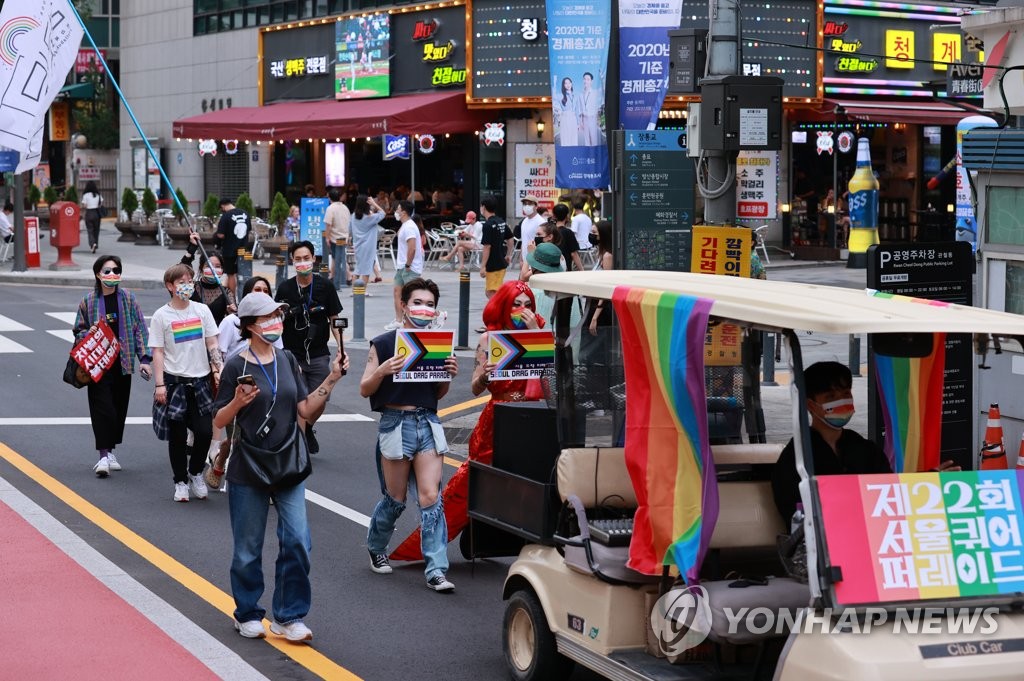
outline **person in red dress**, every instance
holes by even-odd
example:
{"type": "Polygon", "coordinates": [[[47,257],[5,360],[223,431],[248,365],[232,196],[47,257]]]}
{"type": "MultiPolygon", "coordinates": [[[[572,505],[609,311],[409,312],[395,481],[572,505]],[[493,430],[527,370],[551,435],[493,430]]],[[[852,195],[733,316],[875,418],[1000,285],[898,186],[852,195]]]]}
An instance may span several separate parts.
{"type": "MultiPolygon", "coordinates": [[[[542,399],[543,394],[539,379],[490,381],[488,377],[495,367],[488,360],[489,337],[487,331],[479,337],[471,385],[473,395],[479,395],[487,389],[492,395],[481,414],[469,441],[468,460],[490,464],[493,456],[494,424],[493,420],[494,404],[501,402],[512,402],[542,399]]],[[[509,281],[504,283],[488,302],[483,311],[483,320],[488,331],[493,331],[543,328],[545,324],[543,317],[535,312],[536,304],[533,292],[526,282],[509,281]]],[[[449,543],[457,538],[468,523],[468,484],[469,462],[465,461],[448,482],[443,492],[445,517],[447,522],[449,543]]],[[[409,561],[422,560],[420,533],[418,527],[390,556],[390,560],[409,561]]]]}

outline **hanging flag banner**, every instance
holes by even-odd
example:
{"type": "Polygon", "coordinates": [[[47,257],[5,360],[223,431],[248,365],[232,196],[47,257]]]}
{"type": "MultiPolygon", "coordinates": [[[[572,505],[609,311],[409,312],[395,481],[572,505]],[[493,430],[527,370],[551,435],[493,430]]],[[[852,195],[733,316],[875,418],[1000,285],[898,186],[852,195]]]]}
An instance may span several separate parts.
{"type": "Polygon", "coordinates": [[[669,64],[669,46],[668,31],[679,27],[683,0],[619,0],[620,46],[620,90],[619,121],[622,128],[629,130],[655,130],[662,103],[667,92],[669,64]]]}
{"type": "Polygon", "coordinates": [[[76,61],[83,31],[65,0],[6,0],[0,10],[0,145],[20,152],[20,160],[16,172],[20,173],[35,168],[41,157],[43,130],[50,105],[63,85],[68,73],[76,61]]]}
{"type": "Polygon", "coordinates": [[[603,189],[610,185],[609,162],[605,131],[604,88],[610,30],[610,0],[551,0],[545,4],[547,8],[549,62],[552,95],[553,129],[556,151],[556,185],[568,189],[603,189]]]}

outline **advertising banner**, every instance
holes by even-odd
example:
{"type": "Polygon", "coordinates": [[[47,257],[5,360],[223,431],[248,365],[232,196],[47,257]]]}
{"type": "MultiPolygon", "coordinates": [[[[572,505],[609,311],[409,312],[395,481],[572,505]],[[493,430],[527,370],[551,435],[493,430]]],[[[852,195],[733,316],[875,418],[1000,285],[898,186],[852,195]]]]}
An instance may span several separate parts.
{"type": "Polygon", "coordinates": [[[605,133],[604,90],[610,28],[610,0],[551,0],[547,5],[548,39],[554,135],[556,151],[556,186],[569,189],[604,188],[610,184],[608,152],[605,133]]]}
{"type": "Polygon", "coordinates": [[[624,129],[651,130],[655,128],[668,85],[669,47],[668,30],[678,28],[682,9],[682,0],[619,0],[620,46],[620,92],[619,123],[624,129]]]}
{"type": "Polygon", "coordinates": [[[334,86],[334,74],[335,26],[328,24],[320,24],[282,30],[267,31],[261,34],[261,43],[263,52],[261,85],[263,104],[281,101],[324,100],[332,97],[334,86]]]}
{"type": "Polygon", "coordinates": [[[326,209],[330,203],[329,198],[302,198],[300,209],[300,239],[308,241],[314,245],[315,256],[323,256],[323,220],[326,209]]]}
{"type": "Polygon", "coordinates": [[[691,272],[743,277],[748,277],[750,272],[751,232],[747,228],[708,226],[693,226],[693,245],[691,259],[691,272]]]}
{"type": "Polygon", "coordinates": [[[1024,589],[1024,551],[1021,485],[1024,480],[1023,470],[873,475],[837,475],[817,477],[829,564],[843,576],[834,586],[837,603],[845,605],[956,598],[1018,593],[1024,589]]]}
{"type": "Polygon", "coordinates": [[[778,191],[778,165],[779,153],[775,151],[740,151],[737,160],[737,205],[736,214],[738,220],[765,220],[777,218],[778,191]]]}
{"type": "Polygon", "coordinates": [[[387,161],[398,158],[408,160],[410,157],[410,151],[409,136],[405,135],[388,135],[386,133],[383,137],[383,160],[387,161]]]}
{"type": "Polygon", "coordinates": [[[554,365],[554,336],[552,331],[539,329],[537,330],[497,331],[489,331],[489,361],[495,365],[495,369],[490,375],[490,380],[514,380],[540,377],[545,369],[554,365]]]}
{"type": "Polygon", "coordinates": [[[397,13],[391,16],[391,34],[394,63],[403,65],[391,72],[391,94],[431,91],[438,89],[465,89],[467,77],[465,40],[466,36],[465,7],[461,6],[433,7],[425,11],[397,13]]]}
{"type": "Polygon", "coordinates": [[[404,359],[403,367],[394,376],[394,382],[428,382],[451,381],[451,376],[445,368],[445,360],[452,355],[454,346],[454,331],[438,330],[419,330],[399,329],[396,333],[395,354],[404,359]]]}
{"type": "Polygon", "coordinates": [[[515,158],[516,162],[515,181],[516,193],[514,200],[518,207],[523,197],[532,194],[540,200],[540,206],[550,209],[555,205],[561,192],[555,184],[555,147],[551,144],[520,143],[515,145],[515,158]]]}

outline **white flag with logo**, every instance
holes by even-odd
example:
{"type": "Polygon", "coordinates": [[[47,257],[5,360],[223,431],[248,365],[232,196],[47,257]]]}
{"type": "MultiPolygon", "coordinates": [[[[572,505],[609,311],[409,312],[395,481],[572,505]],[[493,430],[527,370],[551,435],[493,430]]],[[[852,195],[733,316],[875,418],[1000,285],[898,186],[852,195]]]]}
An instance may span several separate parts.
{"type": "Polygon", "coordinates": [[[19,173],[36,167],[40,159],[46,114],[76,59],[83,31],[66,0],[5,0],[0,11],[0,145],[20,152],[19,173]]]}

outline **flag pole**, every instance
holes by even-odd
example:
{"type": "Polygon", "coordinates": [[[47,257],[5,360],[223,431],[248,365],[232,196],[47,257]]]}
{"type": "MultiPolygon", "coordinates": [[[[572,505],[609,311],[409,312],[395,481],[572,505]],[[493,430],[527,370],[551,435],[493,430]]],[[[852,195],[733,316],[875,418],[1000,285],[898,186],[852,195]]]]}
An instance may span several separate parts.
{"type": "MultiPolygon", "coordinates": [[[[83,30],[85,36],[99,61],[103,67],[105,75],[113,86],[125,108],[148,152],[168,189],[173,201],[183,215],[191,233],[197,231],[191,219],[186,206],[182,205],[180,199],[156,154],[118,83],[80,14],[74,4],[73,0],[68,0],[68,5],[83,30]]],[[[211,265],[210,269],[219,286],[228,298],[226,290],[219,276],[211,265]]],[[[204,260],[209,263],[209,258],[200,238],[197,244],[204,260]]]]}

